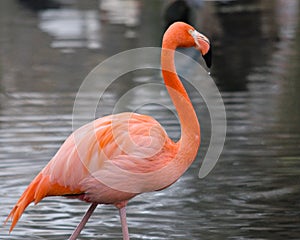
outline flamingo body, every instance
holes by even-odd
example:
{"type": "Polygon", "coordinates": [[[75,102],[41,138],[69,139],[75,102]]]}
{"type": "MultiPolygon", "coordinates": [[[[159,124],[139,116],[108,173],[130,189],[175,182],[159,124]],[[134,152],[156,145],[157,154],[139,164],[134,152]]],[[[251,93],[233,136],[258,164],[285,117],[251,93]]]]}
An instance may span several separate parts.
{"type": "MultiPolygon", "coordinates": [[[[11,232],[27,206],[32,202],[36,204],[46,196],[63,196],[75,198],[92,203],[90,208],[70,239],[76,239],[84,225],[98,204],[113,204],[119,209],[122,225],[123,239],[129,239],[125,207],[129,200],[140,193],[164,189],[176,181],[186,170],[196,157],[200,142],[200,126],[192,104],[181,82],[176,73],[174,62],[174,50],[178,47],[196,47],[205,57],[209,52],[209,40],[189,25],[181,22],[177,22],[171,25],[164,36],[163,41],[161,60],[162,64],[162,72],[167,89],[177,111],[181,127],[181,137],[179,141],[175,142],[171,140],[159,122],[149,116],[132,113],[121,113],[100,118],[83,126],[71,134],[66,140],[53,158],[28,186],[8,216],[6,222],[11,218],[12,222],[10,229],[11,232]]],[[[210,61],[206,63],[210,66],[210,61]]]]}
{"type": "MultiPolygon", "coordinates": [[[[59,195],[76,197],[87,202],[94,202],[104,204],[117,204],[121,202],[126,201],[138,194],[119,191],[111,188],[100,182],[92,174],[101,171],[101,167],[105,161],[111,161],[120,168],[132,172],[138,172],[142,173],[151,172],[162,167],[174,158],[177,149],[176,144],[169,138],[159,122],[149,116],[132,113],[119,113],[121,114],[107,116],[96,120],[83,126],[70,135],[53,158],[37,176],[28,187],[23,194],[12,211],[9,216],[13,218],[11,231],[22,214],[26,207],[32,202],[36,204],[45,197],[59,195]]],[[[157,190],[154,185],[152,190],[157,190]]]]}

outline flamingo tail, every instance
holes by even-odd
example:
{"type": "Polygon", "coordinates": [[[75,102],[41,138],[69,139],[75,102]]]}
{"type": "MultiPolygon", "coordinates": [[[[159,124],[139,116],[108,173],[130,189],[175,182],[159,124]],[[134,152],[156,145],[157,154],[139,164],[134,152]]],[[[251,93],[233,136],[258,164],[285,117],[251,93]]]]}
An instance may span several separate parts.
{"type": "Polygon", "coordinates": [[[50,183],[49,176],[39,173],[26,189],[18,201],[9,214],[4,223],[5,225],[11,218],[12,222],[9,232],[11,232],[15,226],[28,205],[32,202],[36,204],[41,201],[44,197],[49,196],[53,196],[73,194],[79,194],[80,190],[72,190],[68,187],[62,186],[56,183],[50,183]]]}
{"type": "Polygon", "coordinates": [[[5,221],[4,223],[5,225],[10,218],[12,221],[11,226],[9,232],[11,232],[17,223],[19,219],[28,205],[32,202],[34,201],[36,205],[45,195],[45,191],[46,189],[44,185],[43,187],[43,182],[46,182],[45,181],[41,173],[36,176],[36,177],[27,188],[22,195],[16,204],[13,208],[8,216],[5,221]]]}

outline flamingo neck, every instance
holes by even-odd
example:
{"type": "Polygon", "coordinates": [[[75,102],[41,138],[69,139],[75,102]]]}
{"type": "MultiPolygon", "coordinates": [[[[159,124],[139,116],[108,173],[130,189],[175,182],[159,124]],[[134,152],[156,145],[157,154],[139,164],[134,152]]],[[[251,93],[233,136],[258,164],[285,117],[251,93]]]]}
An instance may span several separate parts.
{"type": "Polygon", "coordinates": [[[184,171],[188,168],[195,158],[200,144],[200,126],[195,111],[188,95],[185,89],[176,72],[175,66],[174,59],[175,50],[177,46],[174,43],[164,39],[163,44],[161,57],[162,73],[166,87],[178,114],[179,119],[181,127],[181,137],[178,142],[179,146],[178,154],[177,152],[178,161],[184,163],[184,171]]]}

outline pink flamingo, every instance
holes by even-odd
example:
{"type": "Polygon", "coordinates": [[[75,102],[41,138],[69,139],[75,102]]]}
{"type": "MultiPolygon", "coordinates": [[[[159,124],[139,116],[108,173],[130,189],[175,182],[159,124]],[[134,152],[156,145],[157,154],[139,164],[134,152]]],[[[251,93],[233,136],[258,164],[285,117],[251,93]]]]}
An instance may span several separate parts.
{"type": "Polygon", "coordinates": [[[126,219],[126,207],[128,200],[139,194],[144,192],[161,190],[173,184],[186,170],[195,159],[200,143],[200,126],[190,99],[175,71],[174,58],[174,52],[177,47],[194,47],[200,51],[209,68],[211,64],[211,50],[209,40],[202,34],[198,32],[191,26],[182,22],[176,22],[169,27],[165,33],[163,38],[161,58],[162,72],[165,84],[179,116],[182,136],[178,142],[173,142],[167,135],[164,129],[156,120],[149,116],[132,113],[124,113],[103,117],[81,127],[69,136],[53,158],[29,185],[9,214],[5,222],[12,218],[11,232],[27,206],[32,202],[36,204],[48,196],[63,196],[77,198],[92,204],[70,238],[72,240],[76,239],[98,204],[114,204],[119,210],[124,240],[130,239],[126,219]]]}

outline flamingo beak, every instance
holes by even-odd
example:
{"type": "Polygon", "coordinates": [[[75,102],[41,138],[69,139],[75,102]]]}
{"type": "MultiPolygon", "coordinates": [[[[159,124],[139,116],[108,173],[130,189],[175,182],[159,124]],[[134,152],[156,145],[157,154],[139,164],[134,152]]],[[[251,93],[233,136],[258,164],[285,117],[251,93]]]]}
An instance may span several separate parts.
{"type": "Polygon", "coordinates": [[[212,64],[212,50],[209,39],[207,37],[195,30],[190,30],[190,33],[194,39],[196,45],[196,49],[198,49],[201,53],[203,57],[208,68],[210,68],[212,64]]]}

